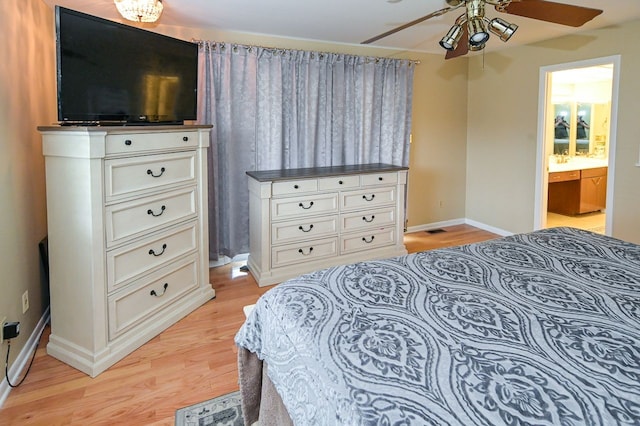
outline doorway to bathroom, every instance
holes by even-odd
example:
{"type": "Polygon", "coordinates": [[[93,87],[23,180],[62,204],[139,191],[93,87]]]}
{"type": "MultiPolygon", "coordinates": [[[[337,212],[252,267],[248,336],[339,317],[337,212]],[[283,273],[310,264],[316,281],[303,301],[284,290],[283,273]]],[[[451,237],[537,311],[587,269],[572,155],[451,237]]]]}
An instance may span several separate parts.
{"type": "Polygon", "coordinates": [[[619,70],[619,57],[615,56],[541,68],[540,78],[540,97],[538,127],[538,151],[536,185],[536,229],[560,226],[570,226],[605,234],[610,232],[613,206],[612,197],[615,143],[615,126],[617,114],[617,85],[619,70]]]}

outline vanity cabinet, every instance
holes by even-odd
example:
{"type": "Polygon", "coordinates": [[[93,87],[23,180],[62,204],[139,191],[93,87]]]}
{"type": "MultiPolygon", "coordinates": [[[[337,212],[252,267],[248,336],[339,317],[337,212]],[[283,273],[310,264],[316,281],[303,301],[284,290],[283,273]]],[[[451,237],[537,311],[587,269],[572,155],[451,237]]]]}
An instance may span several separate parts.
{"type": "Polygon", "coordinates": [[[275,284],[302,274],[331,266],[376,258],[392,257],[407,253],[403,240],[404,228],[405,192],[407,168],[381,164],[367,164],[362,165],[247,172],[250,197],[250,252],[247,266],[260,287],[275,284]]]}
{"type": "Polygon", "coordinates": [[[598,167],[578,170],[562,171],[549,173],[548,198],[548,211],[555,213],[566,215],[574,215],[604,210],[606,206],[607,167],[598,167]]]}
{"type": "Polygon", "coordinates": [[[580,200],[579,213],[583,213],[604,210],[606,206],[607,171],[606,166],[601,168],[585,169],[581,171],[580,192],[580,200]]]}
{"type": "Polygon", "coordinates": [[[208,266],[207,169],[206,151],[208,146],[210,126],[176,126],[60,127],[39,127],[43,140],[43,153],[45,157],[50,281],[51,333],[47,347],[48,354],[94,377],[213,297],[215,293],[209,282],[208,266]]]}

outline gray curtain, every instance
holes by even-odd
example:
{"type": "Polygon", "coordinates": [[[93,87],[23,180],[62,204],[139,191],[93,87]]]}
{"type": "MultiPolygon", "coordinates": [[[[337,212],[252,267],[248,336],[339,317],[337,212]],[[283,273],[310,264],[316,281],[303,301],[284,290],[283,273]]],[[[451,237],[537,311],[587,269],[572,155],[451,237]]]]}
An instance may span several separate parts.
{"type": "Polygon", "coordinates": [[[209,203],[210,257],[215,260],[220,253],[229,256],[249,252],[249,197],[245,171],[289,168],[374,163],[383,163],[408,166],[414,61],[328,53],[277,49],[212,42],[199,42],[199,102],[198,123],[213,124],[209,163],[209,203]]]}

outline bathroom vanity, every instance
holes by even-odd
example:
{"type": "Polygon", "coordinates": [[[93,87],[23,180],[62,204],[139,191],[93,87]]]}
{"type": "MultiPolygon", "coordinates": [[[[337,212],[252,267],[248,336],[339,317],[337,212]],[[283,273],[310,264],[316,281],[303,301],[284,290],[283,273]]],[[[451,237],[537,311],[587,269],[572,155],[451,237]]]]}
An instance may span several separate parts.
{"type": "Polygon", "coordinates": [[[548,203],[548,211],[565,215],[573,215],[605,210],[606,204],[607,172],[607,160],[587,159],[572,159],[566,163],[560,164],[550,164],[549,168],[548,203]]]}

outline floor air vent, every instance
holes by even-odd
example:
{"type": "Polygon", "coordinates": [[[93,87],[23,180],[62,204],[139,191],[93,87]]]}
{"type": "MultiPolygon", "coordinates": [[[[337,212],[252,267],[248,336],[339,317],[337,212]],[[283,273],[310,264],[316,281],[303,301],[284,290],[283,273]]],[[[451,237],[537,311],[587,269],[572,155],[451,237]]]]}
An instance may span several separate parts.
{"type": "Polygon", "coordinates": [[[439,233],[446,232],[445,230],[441,228],[439,228],[435,229],[427,230],[426,232],[430,234],[437,234],[439,233]]]}

